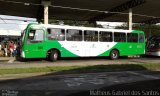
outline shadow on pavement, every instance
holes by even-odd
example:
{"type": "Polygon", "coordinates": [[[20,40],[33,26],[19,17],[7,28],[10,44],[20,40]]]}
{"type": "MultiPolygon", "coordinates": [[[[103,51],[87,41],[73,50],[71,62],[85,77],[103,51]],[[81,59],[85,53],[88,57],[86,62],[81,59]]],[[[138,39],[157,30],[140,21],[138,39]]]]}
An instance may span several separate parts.
{"type": "MultiPolygon", "coordinates": [[[[122,71],[120,72],[127,71],[134,71],[143,70],[147,71],[147,69],[140,65],[133,64],[129,65],[125,64],[127,65],[102,65],[90,66],[82,68],[77,68],[69,70],[62,71],[50,73],[45,75],[37,76],[26,78],[19,79],[9,80],[0,81],[0,87],[1,85],[5,86],[9,86],[7,88],[14,90],[18,90],[17,89],[17,87],[13,86],[15,85],[19,87],[23,87],[23,86],[34,82],[36,85],[36,83],[41,81],[46,80],[52,76],[52,80],[53,80],[53,76],[58,74],[59,75],[63,74],[64,75],[71,74],[86,73],[90,73],[95,72],[93,73],[104,72],[113,72],[122,71]],[[12,87],[14,88],[9,88],[12,87]]],[[[94,88],[94,90],[98,90],[103,91],[109,90],[109,92],[113,91],[114,90],[122,91],[124,90],[128,91],[127,90],[131,91],[129,90],[159,90],[160,88],[160,81],[158,78],[157,80],[153,80],[137,81],[139,82],[134,81],[130,83],[126,83],[128,82],[121,84],[113,85],[101,88],[94,88]]],[[[61,91],[59,92],[63,93],[63,90],[47,90],[47,87],[46,90],[32,90],[32,86],[31,88],[29,91],[29,92],[26,90],[20,90],[20,94],[22,94],[17,96],[92,96],[89,90],[91,90],[90,89],[82,91],[74,89],[77,91],[74,93],[72,93],[68,95],[55,95],[56,92],[54,91],[61,91]]],[[[42,85],[38,85],[39,88],[43,87],[42,85]]],[[[55,86],[53,85],[48,85],[48,87],[55,86]]],[[[159,72],[154,72],[157,74],[159,74],[159,72]]],[[[142,92],[139,96],[143,95],[142,92]]],[[[102,96],[100,95],[94,95],[97,96],[102,96]]],[[[22,89],[20,88],[18,88],[18,89],[22,89]]],[[[65,91],[66,93],[68,92],[66,91],[65,91]]],[[[56,78],[55,76],[54,78],[56,78]]],[[[5,90],[7,90],[6,88],[5,90]]],[[[111,95],[113,95],[112,93],[111,95]]],[[[118,96],[120,96],[119,94],[118,96]]],[[[47,82],[46,83],[47,85],[47,82]]]]}
{"type": "Polygon", "coordinates": [[[87,73],[91,73],[106,72],[110,72],[125,71],[134,71],[143,70],[147,70],[146,68],[140,65],[136,64],[127,64],[129,65],[125,64],[114,64],[112,65],[98,65],[88,66],[80,68],[75,68],[70,70],[66,70],[53,73],[47,74],[48,75],[52,75],[67,74],[72,74],[87,73]]]}
{"type": "Polygon", "coordinates": [[[109,96],[111,95],[116,96],[125,96],[123,95],[129,96],[131,95],[136,96],[134,95],[139,96],[149,96],[153,95],[156,96],[160,95],[160,90],[159,92],[160,86],[160,79],[156,80],[152,80],[140,81],[131,83],[127,83],[115,85],[107,87],[104,87],[99,89],[84,91],[79,92],[68,95],[66,96],[102,96],[100,95],[109,96]]]}

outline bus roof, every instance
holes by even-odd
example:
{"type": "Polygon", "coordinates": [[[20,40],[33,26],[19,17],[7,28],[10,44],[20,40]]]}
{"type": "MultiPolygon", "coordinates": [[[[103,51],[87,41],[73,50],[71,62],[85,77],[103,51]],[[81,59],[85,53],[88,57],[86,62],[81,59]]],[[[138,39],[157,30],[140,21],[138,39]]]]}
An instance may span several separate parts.
{"type": "MultiPolygon", "coordinates": [[[[113,29],[99,28],[88,27],[76,26],[62,25],[58,25],[44,24],[37,24],[44,27],[47,29],[50,28],[57,28],[68,29],[72,29],[85,30],[91,30],[100,31],[104,31],[117,32],[123,32],[127,33],[134,32],[143,33],[143,31],[137,30],[131,30],[117,29],[113,29]]],[[[30,24],[33,25],[35,24],[30,24]]],[[[35,25],[37,25],[36,23],[35,25]]]]}

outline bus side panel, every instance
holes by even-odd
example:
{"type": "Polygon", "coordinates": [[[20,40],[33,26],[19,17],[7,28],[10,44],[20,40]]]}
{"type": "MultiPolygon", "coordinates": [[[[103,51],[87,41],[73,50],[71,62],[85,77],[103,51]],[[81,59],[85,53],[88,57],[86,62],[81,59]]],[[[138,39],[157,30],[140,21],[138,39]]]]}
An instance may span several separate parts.
{"type": "Polygon", "coordinates": [[[105,52],[99,55],[100,56],[109,56],[111,51],[115,49],[119,51],[120,54],[118,55],[122,56],[135,55],[140,54],[144,54],[145,46],[145,44],[141,43],[117,43],[114,47],[109,50],[108,50],[105,52]]]}
{"type": "Polygon", "coordinates": [[[28,44],[24,46],[25,59],[26,58],[45,58],[46,56],[46,52],[44,44],[28,44]]]}
{"type": "Polygon", "coordinates": [[[120,55],[121,56],[126,56],[133,55],[137,55],[144,54],[145,46],[145,44],[141,43],[119,43],[113,48],[119,49],[120,55]]]}
{"type": "Polygon", "coordinates": [[[69,54],[71,53],[75,54],[80,57],[96,57],[105,52],[108,50],[109,50],[114,46],[117,44],[113,42],[87,42],[89,41],[85,42],[79,42],[73,41],[75,42],[65,41],[64,42],[62,41],[60,42],[59,42],[63,47],[69,51],[71,52],[68,54],[70,56],[69,54]]]}
{"type": "Polygon", "coordinates": [[[126,43],[118,43],[114,46],[109,50],[108,50],[98,56],[110,56],[110,52],[113,50],[118,50],[120,54],[120,56],[124,56],[127,55],[126,43]]]}
{"type": "MultiPolygon", "coordinates": [[[[57,41],[48,40],[47,42],[46,40],[46,50],[49,51],[51,49],[56,49],[60,51],[60,56],[63,57],[78,57],[78,56],[68,50],[63,47],[63,45],[62,45],[57,41]]],[[[66,41],[62,41],[60,42],[64,42],[66,41]]],[[[47,52],[46,53],[47,55],[47,52]]]]}

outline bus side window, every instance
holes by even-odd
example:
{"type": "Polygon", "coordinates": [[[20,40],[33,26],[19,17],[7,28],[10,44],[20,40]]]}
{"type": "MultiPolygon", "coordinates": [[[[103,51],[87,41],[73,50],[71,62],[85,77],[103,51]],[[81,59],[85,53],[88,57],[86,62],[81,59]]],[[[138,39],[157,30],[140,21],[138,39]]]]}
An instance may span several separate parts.
{"type": "Polygon", "coordinates": [[[37,30],[30,30],[28,36],[27,43],[35,43],[42,42],[44,39],[44,31],[40,29],[35,29],[37,30]]]}
{"type": "Polygon", "coordinates": [[[50,28],[46,30],[48,31],[48,40],[53,40],[64,41],[65,39],[65,30],[64,29],[60,29],[56,28],[58,29],[54,28],[50,28]]]}
{"type": "Polygon", "coordinates": [[[84,41],[89,41],[93,42],[98,41],[98,32],[96,31],[89,30],[85,30],[84,33],[84,41]]]}
{"type": "Polygon", "coordinates": [[[99,41],[104,42],[112,42],[112,32],[110,32],[100,31],[99,34],[99,41]]]}
{"type": "Polygon", "coordinates": [[[145,39],[144,41],[144,34],[139,34],[139,43],[144,43],[145,39]]]}
{"type": "Polygon", "coordinates": [[[82,31],[81,30],[69,29],[67,31],[66,40],[69,41],[82,41],[82,31]]]}
{"type": "Polygon", "coordinates": [[[114,35],[114,41],[117,42],[126,42],[126,34],[124,33],[115,32],[114,35]]]}
{"type": "Polygon", "coordinates": [[[127,42],[138,43],[138,34],[136,33],[127,33],[127,42]]]}

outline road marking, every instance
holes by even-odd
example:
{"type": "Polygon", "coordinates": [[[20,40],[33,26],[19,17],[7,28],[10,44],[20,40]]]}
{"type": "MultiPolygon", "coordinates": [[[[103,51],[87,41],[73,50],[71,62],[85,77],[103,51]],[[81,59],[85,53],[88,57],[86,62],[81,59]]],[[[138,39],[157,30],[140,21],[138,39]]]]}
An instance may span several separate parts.
{"type": "Polygon", "coordinates": [[[104,79],[99,79],[99,75],[98,75],[94,77],[88,75],[88,76],[85,75],[84,77],[80,76],[71,78],[67,78],[63,81],[67,84],[68,87],[74,87],[79,86],[86,83],[89,84],[100,85],[104,84],[104,79]]]}
{"type": "Polygon", "coordinates": [[[155,76],[151,75],[147,75],[140,73],[131,71],[127,71],[127,73],[129,73],[135,75],[141,76],[146,78],[155,79],[160,79],[160,77],[155,76]]]}

